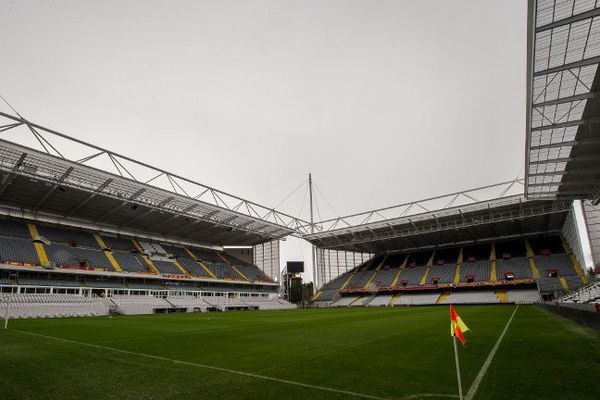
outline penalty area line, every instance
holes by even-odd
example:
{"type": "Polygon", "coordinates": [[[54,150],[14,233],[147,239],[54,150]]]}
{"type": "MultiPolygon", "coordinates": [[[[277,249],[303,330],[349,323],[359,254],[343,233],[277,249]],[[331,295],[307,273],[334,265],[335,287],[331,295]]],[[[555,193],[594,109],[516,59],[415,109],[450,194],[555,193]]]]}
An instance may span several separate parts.
{"type": "Polygon", "coordinates": [[[512,314],[495,344],[481,368],[464,399],[467,400],[472,400],[476,393],[482,380],[486,373],[499,347],[519,307],[518,303],[512,314]]]}
{"type": "MultiPolygon", "coordinates": [[[[131,351],[105,346],[56,337],[25,331],[12,329],[12,331],[62,342],[103,350],[140,357],[200,368],[206,369],[242,376],[275,382],[317,390],[361,398],[377,400],[386,400],[386,398],[355,392],[299,382],[283,379],[247,372],[225,368],[210,365],[172,359],[165,357],[131,351]]],[[[419,396],[432,396],[430,395],[416,395],[419,396]]],[[[447,396],[445,395],[436,395],[439,396],[447,396]]]]}

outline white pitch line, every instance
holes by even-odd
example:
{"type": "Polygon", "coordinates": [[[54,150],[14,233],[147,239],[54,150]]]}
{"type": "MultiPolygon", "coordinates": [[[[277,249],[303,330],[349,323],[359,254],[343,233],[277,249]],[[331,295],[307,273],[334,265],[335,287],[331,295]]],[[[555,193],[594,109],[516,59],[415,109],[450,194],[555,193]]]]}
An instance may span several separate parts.
{"type": "Polygon", "coordinates": [[[471,386],[468,392],[465,397],[465,400],[472,400],[476,393],[483,378],[486,373],[499,346],[508,329],[511,322],[519,307],[519,305],[517,305],[497,341],[488,356],[476,377],[471,386]]]}
{"type": "MultiPolygon", "coordinates": [[[[355,397],[378,400],[387,400],[381,397],[344,390],[309,384],[283,379],[262,375],[203,364],[177,360],[149,354],[130,351],[72,340],[44,335],[26,331],[16,330],[12,330],[14,331],[31,335],[78,345],[125,354],[148,358],[163,361],[223,372],[238,375],[265,380],[317,390],[347,395],[355,397]]],[[[447,395],[438,395],[442,397],[447,395]]]]}

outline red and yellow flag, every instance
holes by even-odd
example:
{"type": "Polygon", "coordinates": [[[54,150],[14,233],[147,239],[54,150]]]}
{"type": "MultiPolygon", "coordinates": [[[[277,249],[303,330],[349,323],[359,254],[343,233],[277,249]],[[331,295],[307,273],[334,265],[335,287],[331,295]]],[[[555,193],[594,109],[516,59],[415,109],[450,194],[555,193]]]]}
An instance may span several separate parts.
{"type": "Polygon", "coordinates": [[[470,329],[466,325],[458,315],[454,309],[452,305],[450,305],[451,330],[451,336],[457,337],[461,342],[464,347],[465,341],[464,333],[470,329]]]}

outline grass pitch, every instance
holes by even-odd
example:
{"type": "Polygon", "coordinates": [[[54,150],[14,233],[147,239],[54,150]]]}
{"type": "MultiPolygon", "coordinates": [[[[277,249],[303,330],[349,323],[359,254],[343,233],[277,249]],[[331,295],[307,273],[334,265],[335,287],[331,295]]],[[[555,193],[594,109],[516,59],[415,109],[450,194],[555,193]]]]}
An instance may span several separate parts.
{"type": "MultiPolygon", "coordinates": [[[[13,320],[7,331],[0,331],[0,399],[257,399],[401,399],[406,398],[449,399],[456,395],[456,381],[447,307],[432,306],[407,308],[303,310],[281,311],[34,320],[13,320]]],[[[600,388],[597,379],[600,368],[600,334],[532,306],[520,306],[474,398],[479,399],[600,399],[600,388]]],[[[460,350],[464,391],[467,392],[507,323],[516,306],[460,306],[456,309],[472,331],[467,334],[467,347],[460,350]]]]}

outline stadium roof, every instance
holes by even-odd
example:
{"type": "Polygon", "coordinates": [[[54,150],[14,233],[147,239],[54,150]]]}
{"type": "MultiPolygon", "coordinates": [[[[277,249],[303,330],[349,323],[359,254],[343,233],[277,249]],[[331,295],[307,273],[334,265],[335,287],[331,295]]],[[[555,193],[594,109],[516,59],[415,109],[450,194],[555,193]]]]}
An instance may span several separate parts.
{"type": "Polygon", "coordinates": [[[596,202],[600,201],[600,79],[597,68],[600,61],[600,8],[595,0],[530,0],[528,23],[527,118],[525,194],[528,198],[589,199],[596,202]]]}
{"type": "Polygon", "coordinates": [[[251,245],[307,231],[308,222],[154,167],[33,123],[21,117],[0,112],[0,174],[0,206],[2,213],[42,219],[59,223],[73,224],[129,234],[142,233],[159,238],[209,245],[251,245]]]}
{"type": "Polygon", "coordinates": [[[519,179],[503,183],[450,194],[319,222],[320,232],[303,236],[309,241],[319,248],[354,251],[373,253],[397,250],[410,250],[427,247],[463,244],[560,231],[564,223],[565,218],[571,207],[571,200],[544,200],[526,199],[523,195],[523,181],[519,179]]]}

